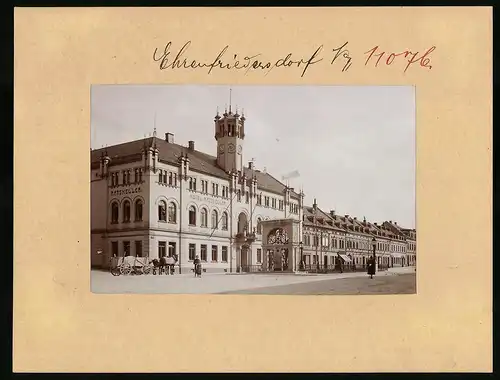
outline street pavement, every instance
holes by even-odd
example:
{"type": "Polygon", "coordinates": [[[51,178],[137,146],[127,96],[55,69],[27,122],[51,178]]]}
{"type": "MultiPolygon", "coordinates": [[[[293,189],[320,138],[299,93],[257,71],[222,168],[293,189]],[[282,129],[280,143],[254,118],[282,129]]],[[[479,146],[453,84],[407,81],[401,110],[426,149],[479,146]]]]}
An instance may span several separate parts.
{"type": "Polygon", "coordinates": [[[372,280],[369,276],[363,277],[356,277],[337,279],[329,279],[322,281],[309,282],[300,284],[292,284],[270,287],[224,292],[226,294],[264,294],[297,295],[350,295],[391,294],[416,294],[416,273],[397,273],[389,276],[375,276],[372,280]]]}
{"type": "Polygon", "coordinates": [[[141,275],[115,276],[108,272],[95,270],[91,270],[91,291],[95,293],[114,294],[134,293],[139,294],[376,294],[415,293],[415,268],[411,267],[394,268],[390,271],[378,272],[372,280],[365,272],[325,274],[231,274],[205,274],[200,278],[195,278],[193,274],[172,275],[141,275]]]}

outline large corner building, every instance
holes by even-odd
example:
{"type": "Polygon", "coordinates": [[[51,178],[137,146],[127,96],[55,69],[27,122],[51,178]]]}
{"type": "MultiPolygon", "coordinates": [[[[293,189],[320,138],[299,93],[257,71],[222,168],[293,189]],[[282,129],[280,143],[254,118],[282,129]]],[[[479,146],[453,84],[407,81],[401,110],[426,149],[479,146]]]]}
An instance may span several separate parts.
{"type": "Polygon", "coordinates": [[[107,267],[112,256],[133,256],[155,258],[177,254],[180,273],[187,273],[193,266],[192,261],[198,255],[206,272],[224,272],[249,271],[255,269],[296,271],[302,259],[306,264],[334,265],[339,259],[361,264],[371,255],[373,241],[377,241],[378,265],[414,265],[416,254],[416,232],[399,227],[391,221],[375,224],[346,215],[340,216],[333,211],[323,212],[316,203],[309,207],[304,205],[304,194],[286,186],[268,173],[255,169],[252,162],[244,162],[245,117],[230,109],[220,116],[217,112],[214,122],[216,147],[216,156],[197,151],[193,140],[186,147],[175,143],[173,134],[167,132],[164,137],[156,137],[156,130],[151,137],[91,151],[91,264],[95,267],[107,267]]]}

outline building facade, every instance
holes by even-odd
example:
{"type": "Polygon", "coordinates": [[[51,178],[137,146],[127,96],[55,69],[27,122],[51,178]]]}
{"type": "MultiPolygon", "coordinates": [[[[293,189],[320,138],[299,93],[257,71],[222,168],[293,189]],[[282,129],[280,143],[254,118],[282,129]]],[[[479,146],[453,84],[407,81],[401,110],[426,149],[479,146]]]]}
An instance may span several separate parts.
{"type": "Polygon", "coordinates": [[[198,151],[193,140],[184,146],[175,143],[173,134],[167,133],[164,138],[156,137],[156,130],[151,137],[91,151],[91,264],[95,267],[108,267],[111,256],[132,256],[154,258],[177,255],[179,272],[185,273],[191,270],[196,255],[200,258],[206,272],[232,272],[260,267],[267,269],[296,271],[300,262],[334,267],[340,261],[362,266],[372,253],[375,240],[379,265],[414,265],[416,256],[416,234],[414,230],[394,229],[385,222],[379,225],[345,215],[341,216],[321,211],[315,201],[312,206],[304,206],[304,194],[285,185],[268,173],[255,168],[253,162],[244,165],[245,116],[231,111],[231,106],[228,111],[214,118],[215,156],[198,151]]]}

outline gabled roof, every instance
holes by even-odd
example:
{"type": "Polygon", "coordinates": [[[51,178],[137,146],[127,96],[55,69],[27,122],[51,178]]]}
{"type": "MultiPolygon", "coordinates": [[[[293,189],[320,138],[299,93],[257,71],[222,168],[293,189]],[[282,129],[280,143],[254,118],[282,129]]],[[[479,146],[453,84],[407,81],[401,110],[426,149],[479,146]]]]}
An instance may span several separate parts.
{"type": "MultiPolygon", "coordinates": [[[[111,159],[110,166],[129,162],[140,161],[142,158],[142,151],[146,148],[154,146],[158,149],[159,155],[159,161],[165,163],[176,166],[179,166],[179,156],[188,154],[190,169],[201,173],[229,180],[229,174],[217,165],[217,158],[208,154],[155,137],[150,137],[142,139],[128,142],[90,151],[91,153],[91,168],[98,168],[101,156],[106,153],[111,159]]],[[[263,190],[279,194],[283,194],[285,190],[286,186],[268,173],[265,173],[245,167],[242,171],[249,177],[255,175],[257,179],[257,187],[263,190]]],[[[301,196],[292,190],[291,194],[296,200],[301,196]]]]}
{"type": "Polygon", "coordinates": [[[316,213],[313,206],[304,206],[303,210],[304,216],[304,221],[305,225],[322,227],[332,229],[340,230],[345,231],[342,227],[335,225],[334,221],[329,214],[326,213],[318,207],[316,207],[316,213]]]}

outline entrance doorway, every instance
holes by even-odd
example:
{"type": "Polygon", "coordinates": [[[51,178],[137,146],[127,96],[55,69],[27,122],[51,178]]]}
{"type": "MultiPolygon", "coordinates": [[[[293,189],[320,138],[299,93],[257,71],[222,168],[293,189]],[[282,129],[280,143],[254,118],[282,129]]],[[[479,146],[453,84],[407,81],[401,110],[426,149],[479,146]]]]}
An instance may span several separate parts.
{"type": "Polygon", "coordinates": [[[242,248],[241,246],[240,252],[241,266],[243,271],[247,271],[249,270],[248,265],[249,260],[248,259],[248,251],[249,251],[248,247],[244,246],[242,248]]]}

